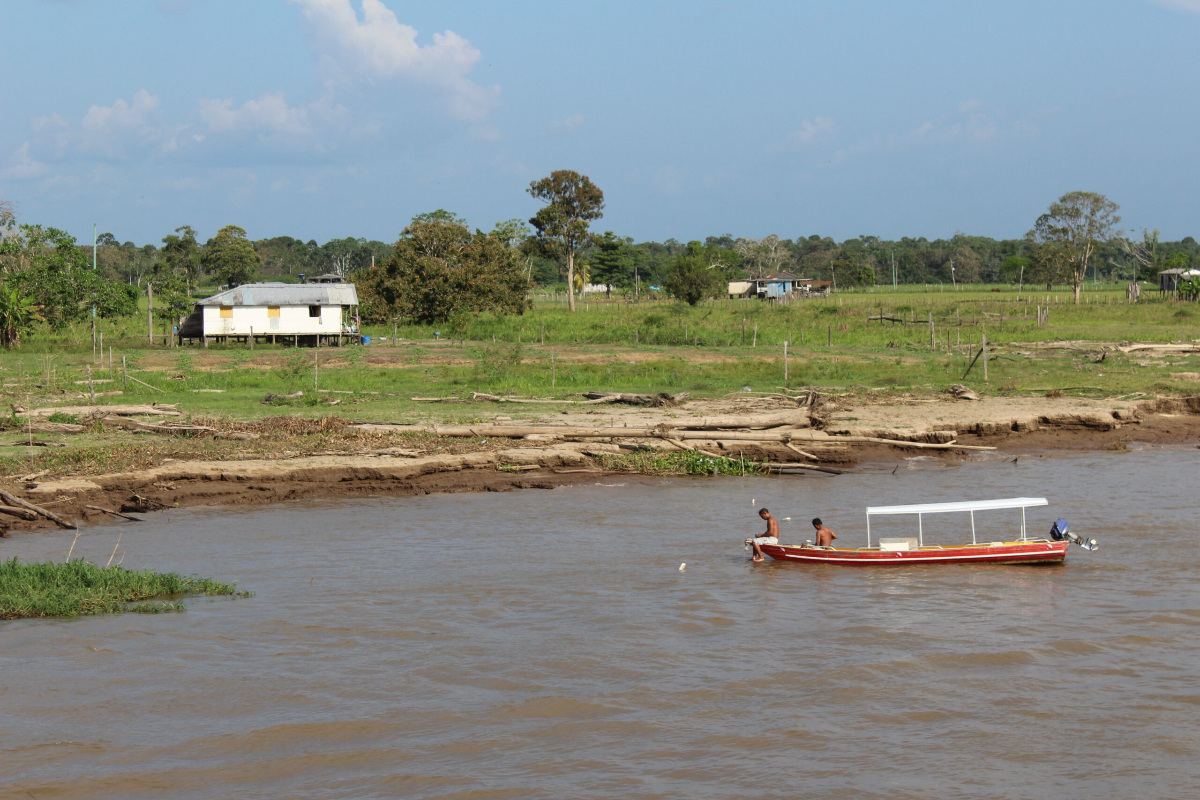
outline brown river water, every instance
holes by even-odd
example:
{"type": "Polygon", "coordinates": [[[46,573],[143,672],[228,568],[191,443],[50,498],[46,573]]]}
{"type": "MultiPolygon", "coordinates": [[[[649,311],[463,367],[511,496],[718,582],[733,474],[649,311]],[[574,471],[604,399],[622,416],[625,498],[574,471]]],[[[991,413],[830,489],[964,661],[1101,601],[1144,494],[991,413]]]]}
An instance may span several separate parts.
{"type": "MultiPolygon", "coordinates": [[[[952,467],[917,460],[891,474],[793,478],[623,479],[542,491],[298,503],[245,509],[194,509],[149,515],[144,524],[89,525],[75,550],[103,564],[121,532],[125,564],[231,579],[257,594],[248,600],[191,599],[185,613],[0,623],[0,798],[921,798],[1194,798],[1200,785],[1200,577],[1195,558],[1198,450],[1183,448],[981,461],[952,467]],[[851,546],[863,543],[865,505],[1021,496],[1048,496],[1052,506],[1029,511],[1030,533],[1044,534],[1058,515],[1102,544],[1094,554],[1072,547],[1066,566],[949,565],[874,570],[748,562],[741,539],[762,526],[753,513],[764,504],[782,518],[785,542],[806,539],[817,513],[851,546]]],[[[73,534],[48,531],[0,540],[0,558],[62,559],[73,534]]],[[[926,521],[926,540],[958,543],[965,518],[926,521]]],[[[1012,531],[1020,512],[978,514],[981,536],[1012,531]]],[[[908,533],[895,517],[872,534],[908,533]]]]}

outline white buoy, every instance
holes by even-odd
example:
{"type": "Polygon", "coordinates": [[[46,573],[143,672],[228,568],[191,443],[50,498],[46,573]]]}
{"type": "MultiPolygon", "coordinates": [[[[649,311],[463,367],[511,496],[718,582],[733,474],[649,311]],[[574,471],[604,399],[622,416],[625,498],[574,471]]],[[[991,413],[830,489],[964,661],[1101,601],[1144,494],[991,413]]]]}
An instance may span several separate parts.
{"type": "Polygon", "coordinates": [[[686,562],[682,562],[679,567],[679,571],[684,571],[686,566],[686,562]]]}
{"type": "Polygon", "coordinates": [[[792,518],[790,517],[786,517],[781,521],[791,521],[792,518]]]}
{"type": "Polygon", "coordinates": [[[756,505],[756,499],[752,499],[752,506],[755,505],[756,505]]]}

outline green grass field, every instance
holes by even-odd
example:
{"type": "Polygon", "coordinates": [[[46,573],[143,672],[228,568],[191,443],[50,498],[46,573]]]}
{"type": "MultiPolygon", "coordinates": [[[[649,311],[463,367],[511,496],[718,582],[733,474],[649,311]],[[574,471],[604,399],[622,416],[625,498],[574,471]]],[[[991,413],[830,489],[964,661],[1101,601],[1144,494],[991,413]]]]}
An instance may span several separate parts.
{"type": "MultiPolygon", "coordinates": [[[[480,316],[459,332],[436,326],[398,325],[394,342],[390,326],[366,326],[371,345],[313,349],[259,343],[253,350],[240,343],[174,348],[146,341],[145,320],[100,321],[105,352],[93,354],[89,330],[34,333],[20,348],[0,354],[0,390],[12,406],[77,405],[89,402],[88,367],[98,393],[121,391],[98,402],[174,402],[188,414],[247,420],[290,414],[317,416],[335,414],[349,420],[470,422],[513,411],[513,407],[415,402],[412,397],[469,396],[470,391],[561,398],[589,390],[689,393],[699,397],[815,386],[846,391],[934,395],[961,381],[986,394],[1040,393],[1053,389],[1096,396],[1194,393],[1200,357],[1181,353],[1164,357],[1110,352],[1101,361],[1099,344],[1192,342],[1200,337],[1200,306],[1146,292],[1138,305],[1126,304],[1123,284],[1085,292],[1083,305],[1072,305],[1070,293],[986,286],[966,291],[912,286],[897,292],[879,288],[778,305],[754,300],[713,301],[693,307],[670,301],[621,302],[589,299],[573,314],[549,298],[521,317],[480,316]],[[963,378],[984,334],[990,350],[987,380],[979,363],[963,378]],[[301,392],[303,398],[265,401],[266,395],[301,392]],[[1038,306],[1049,308],[1049,324],[1037,326],[1038,306]],[[156,388],[123,379],[122,358],[128,375],[156,388]],[[784,342],[788,347],[785,381],[784,342]]],[[[59,437],[69,452],[35,452],[22,441],[19,412],[0,436],[0,469],[12,473],[85,455],[81,450],[110,447],[106,436],[59,437]]],[[[195,450],[221,452],[231,444],[196,440],[195,450]]],[[[550,405],[533,407],[542,415],[557,411],[550,405]]]]}

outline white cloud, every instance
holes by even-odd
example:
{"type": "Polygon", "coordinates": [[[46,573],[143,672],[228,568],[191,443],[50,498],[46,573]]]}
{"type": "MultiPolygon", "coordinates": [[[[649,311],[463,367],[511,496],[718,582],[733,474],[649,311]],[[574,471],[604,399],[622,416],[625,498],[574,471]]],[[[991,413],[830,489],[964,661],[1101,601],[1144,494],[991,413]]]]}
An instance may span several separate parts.
{"type": "Polygon", "coordinates": [[[926,121],[908,133],[908,139],[913,142],[934,141],[965,141],[982,142],[995,138],[1000,131],[1000,125],[995,116],[986,109],[982,101],[974,98],[960,103],[957,108],[957,114],[935,123],[926,121]]]}
{"type": "Polygon", "coordinates": [[[468,75],[481,56],[480,51],[464,38],[450,31],[433,35],[433,44],[419,45],[416,40],[418,32],[413,27],[400,23],[393,12],[379,0],[362,0],[362,20],[350,0],[287,0],[299,7],[311,30],[313,44],[322,66],[333,79],[346,81],[359,77],[372,81],[386,79],[404,79],[433,87],[441,91],[452,115],[465,120],[479,120],[486,116],[498,102],[499,87],[484,88],[470,80],[468,75]]]}
{"type": "Polygon", "coordinates": [[[259,100],[247,101],[235,109],[233,99],[201,99],[198,104],[200,120],[214,133],[226,133],[236,131],[258,131],[283,132],[295,135],[309,133],[310,129],[307,123],[307,116],[303,109],[288,107],[281,93],[262,95],[259,100]]]}
{"type": "Polygon", "coordinates": [[[560,134],[570,133],[580,128],[586,121],[585,115],[579,114],[574,114],[564,119],[557,121],[553,124],[551,129],[553,133],[560,134]]]}
{"type": "Polygon", "coordinates": [[[794,145],[803,146],[811,144],[827,138],[832,134],[836,127],[834,119],[826,117],[818,116],[810,120],[804,120],[799,127],[788,136],[789,141],[794,145]]]}
{"type": "Polygon", "coordinates": [[[48,165],[35,159],[30,153],[30,142],[26,141],[12,154],[10,166],[0,169],[0,179],[7,180],[27,180],[41,177],[49,171],[48,165]]]}
{"type": "Polygon", "coordinates": [[[1200,14],[1200,0],[1151,0],[1156,4],[1165,7],[1200,14]]]}
{"type": "Polygon", "coordinates": [[[155,113],[159,105],[158,97],[141,88],[134,96],[131,103],[119,98],[110,106],[91,106],[82,119],[74,138],[75,148],[84,153],[112,159],[125,158],[133,145],[152,145],[162,139],[166,133],[155,113]]]}

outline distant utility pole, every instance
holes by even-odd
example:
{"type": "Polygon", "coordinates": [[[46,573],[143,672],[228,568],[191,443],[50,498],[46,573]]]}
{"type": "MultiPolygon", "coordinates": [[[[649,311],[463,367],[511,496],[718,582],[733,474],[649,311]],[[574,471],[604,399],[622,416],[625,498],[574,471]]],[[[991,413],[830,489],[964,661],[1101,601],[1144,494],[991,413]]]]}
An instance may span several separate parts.
{"type": "MultiPolygon", "coordinates": [[[[97,268],[97,224],[94,222],[93,229],[93,253],[92,251],[93,271],[95,272],[97,268]]],[[[95,351],[96,337],[96,310],[94,301],[91,308],[91,321],[93,345],[93,350],[95,351]]],[[[95,352],[92,354],[95,358],[95,352]]]]}
{"type": "Polygon", "coordinates": [[[893,287],[894,291],[897,291],[897,276],[896,263],[894,255],[894,249],[891,252],[891,259],[893,278],[893,287]]]}

